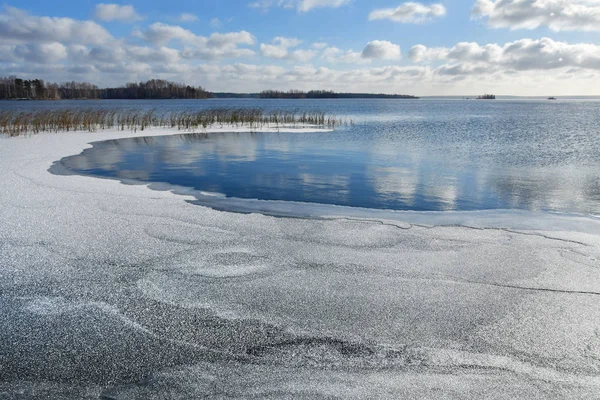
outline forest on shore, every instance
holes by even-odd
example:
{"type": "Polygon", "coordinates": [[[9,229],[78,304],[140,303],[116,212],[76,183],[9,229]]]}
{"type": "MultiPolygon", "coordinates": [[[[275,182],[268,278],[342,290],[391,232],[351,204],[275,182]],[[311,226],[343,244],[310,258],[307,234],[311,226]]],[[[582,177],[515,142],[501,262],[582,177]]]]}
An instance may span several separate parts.
{"type": "Polygon", "coordinates": [[[210,93],[201,87],[193,87],[188,85],[157,79],[153,79],[146,82],[134,83],[128,83],[122,87],[112,88],[101,88],[89,82],[78,82],[48,83],[40,79],[27,80],[14,77],[2,77],[0,81],[0,99],[37,100],[66,100],[89,99],[205,99],[211,97],[210,93]]]}
{"type": "Polygon", "coordinates": [[[0,100],[79,100],[102,99],[124,99],[128,100],[145,99],[197,99],[220,98],[250,98],[273,99],[328,99],[357,98],[416,99],[416,96],[393,94],[355,93],[337,93],[332,91],[318,90],[305,91],[295,90],[284,91],[266,90],[259,93],[238,93],[210,92],[200,86],[192,86],[160,79],[152,79],[145,82],[136,82],[128,83],[123,86],[112,88],[100,88],[96,85],[88,82],[74,82],[52,83],[39,79],[23,79],[13,76],[9,77],[0,77],[0,100]]]}

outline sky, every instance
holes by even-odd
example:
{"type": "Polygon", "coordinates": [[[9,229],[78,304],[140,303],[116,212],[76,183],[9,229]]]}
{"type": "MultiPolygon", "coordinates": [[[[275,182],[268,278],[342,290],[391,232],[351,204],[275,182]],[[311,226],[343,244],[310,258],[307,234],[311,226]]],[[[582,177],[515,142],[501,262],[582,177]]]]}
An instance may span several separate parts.
{"type": "Polygon", "coordinates": [[[377,92],[419,95],[473,95],[487,93],[502,95],[600,95],[600,0],[450,0],[411,2],[399,0],[174,0],[170,1],[134,0],[115,3],[99,3],[88,0],[21,0],[4,2],[0,11],[0,76],[14,75],[25,78],[40,78],[50,81],[88,81],[103,87],[158,78],[202,86],[212,91],[253,92],[270,89],[327,90],[350,92],[377,92]]]}

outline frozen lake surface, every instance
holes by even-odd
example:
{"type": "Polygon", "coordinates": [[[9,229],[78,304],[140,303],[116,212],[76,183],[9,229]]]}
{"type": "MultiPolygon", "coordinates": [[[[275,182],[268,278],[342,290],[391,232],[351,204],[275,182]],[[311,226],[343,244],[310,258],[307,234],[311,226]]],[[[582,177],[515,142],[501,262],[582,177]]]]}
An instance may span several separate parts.
{"type": "MultiPolygon", "coordinates": [[[[59,160],[91,150],[91,141],[115,141],[127,137],[154,137],[157,142],[169,143],[162,136],[181,132],[153,130],[142,133],[112,132],[51,134],[0,140],[0,165],[3,169],[0,208],[0,398],[79,399],[298,398],[441,398],[471,399],[490,398],[595,398],[600,391],[600,220],[571,205],[580,215],[547,213],[537,209],[421,212],[369,209],[305,203],[229,198],[231,209],[244,210],[276,209],[282,215],[298,209],[316,218],[290,218],[225,212],[198,205],[197,191],[174,185],[123,185],[117,180],[78,175],[57,175],[47,171],[59,160]]],[[[592,154],[585,151],[567,158],[581,165],[595,162],[592,154]]],[[[571,204],[593,204],[591,196],[577,196],[571,204]]],[[[582,186],[573,178],[573,193],[582,186]]],[[[213,196],[214,204],[228,200],[213,196]]],[[[174,136],[173,144],[185,140],[174,136]]]]}

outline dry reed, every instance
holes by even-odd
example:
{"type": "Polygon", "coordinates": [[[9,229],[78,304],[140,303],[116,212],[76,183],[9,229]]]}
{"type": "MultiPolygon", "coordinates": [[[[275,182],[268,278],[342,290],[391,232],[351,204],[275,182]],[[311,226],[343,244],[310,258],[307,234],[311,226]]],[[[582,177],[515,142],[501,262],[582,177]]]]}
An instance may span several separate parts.
{"type": "Polygon", "coordinates": [[[242,126],[257,129],[264,127],[302,127],[309,126],[327,128],[333,128],[346,122],[327,115],[323,112],[269,111],[251,108],[229,109],[223,108],[197,111],[180,111],[160,114],[155,111],[100,109],[68,109],[25,111],[5,110],[0,112],[0,133],[9,136],[16,136],[28,134],[36,134],[46,132],[94,131],[109,129],[130,130],[135,131],[155,127],[169,128],[181,130],[191,130],[204,129],[215,126],[225,127],[229,126],[238,127],[242,126]]]}

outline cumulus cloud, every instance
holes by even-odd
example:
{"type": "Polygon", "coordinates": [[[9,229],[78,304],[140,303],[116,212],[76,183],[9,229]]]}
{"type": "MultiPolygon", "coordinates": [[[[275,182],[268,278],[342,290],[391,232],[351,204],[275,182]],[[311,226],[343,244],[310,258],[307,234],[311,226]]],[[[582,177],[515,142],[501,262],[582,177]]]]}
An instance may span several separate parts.
{"type": "Polygon", "coordinates": [[[123,49],[127,56],[138,62],[151,63],[161,63],[172,64],[180,62],[180,51],[166,47],[153,48],[144,46],[134,46],[130,45],[125,47],[123,49]]]}
{"type": "Polygon", "coordinates": [[[138,21],[144,19],[139,15],[138,15],[133,6],[129,5],[125,5],[111,4],[102,3],[97,5],[96,4],[95,17],[99,20],[107,22],[112,21],[129,22],[133,22],[138,21]]]}
{"type": "Polygon", "coordinates": [[[354,64],[369,63],[374,60],[399,60],[401,57],[401,50],[399,46],[388,41],[375,40],[368,42],[362,52],[358,52],[351,49],[345,51],[339,48],[331,46],[324,49],[321,55],[321,59],[333,64],[354,64]]]}
{"type": "Polygon", "coordinates": [[[155,62],[177,62],[179,57],[176,49],[156,49],[139,46],[131,46],[118,42],[111,46],[106,45],[88,47],[87,45],[73,44],[67,46],[57,42],[50,43],[31,43],[8,46],[0,46],[0,62],[25,62],[45,65],[68,61],[73,64],[114,64],[123,60],[134,62],[142,61],[155,62]],[[171,53],[169,57],[163,56],[167,53],[171,53]]]}
{"type": "Polygon", "coordinates": [[[75,20],[70,18],[41,17],[33,16],[22,10],[8,6],[0,15],[0,38],[4,44],[31,42],[39,43],[43,42],[50,43],[54,42],[71,43],[86,43],[99,44],[108,42],[114,39],[112,35],[103,27],[92,21],[75,20]]]}
{"type": "Polygon", "coordinates": [[[68,54],[67,47],[62,44],[57,42],[45,43],[35,44],[19,45],[14,48],[14,53],[17,58],[22,58],[24,61],[43,64],[50,63],[56,63],[66,59],[68,54]]]}
{"type": "Polygon", "coordinates": [[[472,11],[473,18],[486,18],[489,25],[495,28],[526,29],[535,29],[542,26],[546,26],[553,31],[600,31],[600,1],[596,0],[477,0],[472,11]]]}
{"type": "Polygon", "coordinates": [[[248,6],[252,8],[257,8],[262,10],[266,12],[270,8],[274,7],[289,8],[296,8],[296,1],[292,0],[260,0],[252,2],[248,6]]]}
{"type": "Polygon", "coordinates": [[[181,55],[179,50],[166,47],[158,47],[158,48],[143,46],[120,44],[109,46],[96,46],[90,47],[82,45],[73,45],[68,47],[68,56],[71,62],[78,65],[82,65],[86,63],[96,66],[120,65],[132,63],[159,64],[173,64],[181,62],[181,55]]]}
{"type": "Polygon", "coordinates": [[[325,49],[328,45],[326,42],[315,42],[310,46],[313,48],[319,50],[325,49]]]}
{"type": "MultiPolygon", "coordinates": [[[[447,55],[448,59],[461,61],[478,62],[493,64],[502,62],[505,57],[503,48],[496,44],[491,44],[481,45],[471,42],[461,42],[450,49],[447,55]]],[[[526,41],[535,42],[543,46],[543,44],[539,41],[533,41],[530,39],[525,39],[505,45],[505,47],[509,47],[520,42],[523,43],[526,41]]]]}
{"type": "Polygon", "coordinates": [[[160,23],[154,23],[144,31],[135,32],[137,36],[155,45],[160,44],[160,45],[168,43],[174,40],[178,40],[187,43],[195,43],[205,40],[188,30],[179,26],[160,23]]]}
{"type": "Polygon", "coordinates": [[[306,12],[318,8],[337,8],[347,4],[351,1],[349,0],[259,0],[249,4],[249,7],[263,9],[261,10],[266,11],[272,7],[278,7],[292,9],[296,9],[300,12],[306,12]]]}
{"type": "Polygon", "coordinates": [[[23,60],[15,55],[16,46],[12,45],[8,45],[0,44],[0,63],[16,63],[21,61],[23,60]]]}
{"type": "Polygon", "coordinates": [[[370,60],[363,58],[362,53],[353,51],[352,49],[344,51],[336,47],[327,47],[323,52],[321,58],[326,61],[333,64],[340,63],[354,64],[359,63],[366,62],[370,62],[370,60]]]}
{"type": "Polygon", "coordinates": [[[544,38],[539,40],[525,39],[508,44],[503,47],[502,52],[501,62],[513,66],[516,70],[549,69],[572,67],[591,69],[600,69],[600,46],[592,44],[570,44],[563,42],[559,42],[548,38],[544,38]]]}
{"type": "Polygon", "coordinates": [[[291,52],[288,58],[288,59],[296,62],[300,62],[305,63],[313,59],[317,54],[317,52],[312,50],[296,50],[292,52],[291,52]]]}
{"type": "Polygon", "coordinates": [[[600,70],[600,46],[592,44],[569,44],[548,38],[536,39],[523,39],[501,45],[495,44],[482,45],[471,42],[459,43],[451,48],[441,48],[429,49],[422,45],[415,46],[411,51],[411,55],[415,61],[445,60],[451,64],[440,66],[439,73],[460,75],[478,73],[489,73],[495,71],[533,71],[574,68],[583,69],[600,70]]]}
{"type": "Polygon", "coordinates": [[[369,21],[380,20],[390,20],[399,23],[411,23],[416,24],[426,22],[435,18],[443,17],[446,13],[446,8],[441,4],[424,5],[424,4],[416,2],[407,2],[395,8],[379,9],[372,11],[369,15],[369,21]]]}
{"type": "Polygon", "coordinates": [[[307,62],[316,56],[316,52],[312,50],[297,50],[290,52],[291,49],[300,45],[302,41],[296,38],[276,37],[272,42],[272,44],[260,44],[260,51],[263,56],[276,59],[282,59],[300,62],[307,62]]]}
{"type": "Polygon", "coordinates": [[[137,36],[154,45],[164,46],[175,41],[184,46],[185,46],[182,56],[189,59],[207,59],[234,58],[251,56],[255,54],[252,49],[238,47],[243,45],[251,46],[255,44],[256,40],[253,35],[246,31],[223,33],[214,33],[207,37],[196,35],[191,31],[176,25],[170,25],[162,23],[154,23],[145,30],[136,32],[137,36]]]}
{"type": "Polygon", "coordinates": [[[362,53],[362,57],[366,59],[394,60],[401,59],[401,50],[399,46],[388,41],[375,40],[368,43],[364,49],[362,53]]]}
{"type": "Polygon", "coordinates": [[[297,7],[299,11],[303,11],[305,12],[315,8],[322,8],[326,7],[337,8],[342,6],[348,4],[350,0],[301,0],[297,7]]]}
{"type": "Polygon", "coordinates": [[[442,60],[446,58],[448,53],[448,49],[444,48],[427,48],[426,46],[418,44],[412,47],[409,52],[409,57],[412,61],[416,62],[433,61],[437,61],[442,60]]]}
{"type": "Polygon", "coordinates": [[[236,58],[251,57],[256,54],[253,50],[245,48],[238,48],[233,46],[229,47],[218,48],[210,47],[192,48],[186,49],[181,52],[181,56],[186,59],[192,60],[196,59],[205,60],[215,60],[227,58],[236,58]]]}
{"type": "Polygon", "coordinates": [[[209,36],[206,44],[210,47],[230,47],[240,45],[254,45],[256,41],[255,37],[247,31],[238,31],[240,32],[220,33],[214,33],[209,36]]]}

